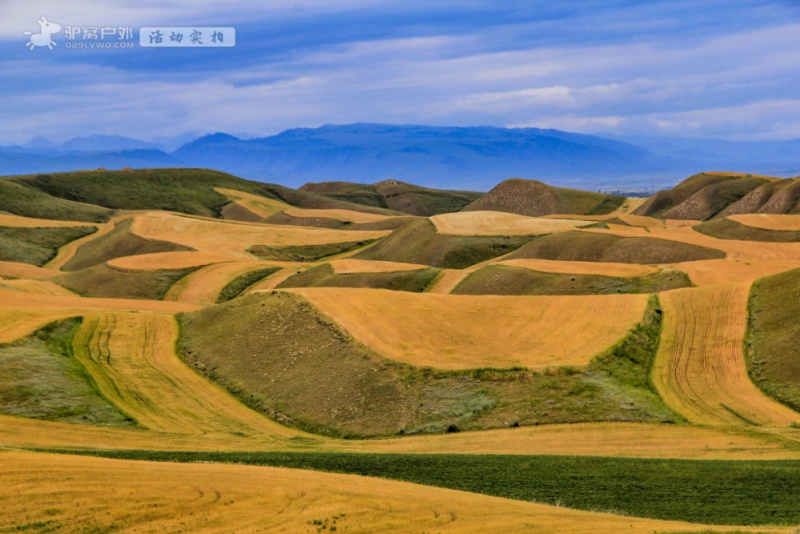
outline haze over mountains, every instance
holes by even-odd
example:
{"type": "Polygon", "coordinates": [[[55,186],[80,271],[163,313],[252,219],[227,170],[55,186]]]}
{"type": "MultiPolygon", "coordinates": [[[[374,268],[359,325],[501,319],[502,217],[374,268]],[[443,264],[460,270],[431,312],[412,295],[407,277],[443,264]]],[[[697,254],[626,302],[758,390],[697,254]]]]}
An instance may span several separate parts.
{"type": "Polygon", "coordinates": [[[270,137],[243,139],[224,133],[211,134],[186,142],[192,135],[149,142],[118,136],[79,136],[59,145],[39,136],[22,146],[0,147],[0,176],[99,168],[206,167],[228,172],[245,178],[296,187],[309,182],[342,181],[369,183],[392,179],[438,188],[485,190],[510,177],[542,179],[557,185],[595,189],[646,190],[670,187],[688,175],[707,170],[728,170],[784,176],[800,175],[800,140],[747,142],[656,137],[597,136],[534,128],[448,127],[365,124],[354,124],[292,129],[270,137]]]}

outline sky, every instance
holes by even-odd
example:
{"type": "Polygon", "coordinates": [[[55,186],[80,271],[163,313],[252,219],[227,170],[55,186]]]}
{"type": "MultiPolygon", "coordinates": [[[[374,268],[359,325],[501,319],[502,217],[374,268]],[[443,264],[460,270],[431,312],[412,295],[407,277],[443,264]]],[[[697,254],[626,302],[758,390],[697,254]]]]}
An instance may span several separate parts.
{"type": "Polygon", "coordinates": [[[609,0],[500,2],[493,0],[436,1],[322,0],[210,1],[122,0],[0,0],[0,145],[20,144],[40,135],[57,142],[90,134],[123,135],[147,141],[221,131],[244,137],[272,135],[289,128],[360,122],[468,126],[540,127],[585,133],[713,138],[736,140],[783,140],[800,138],[800,0],[661,0],[639,1],[609,0]],[[138,46],[139,27],[235,27],[235,47],[154,48],[138,46]],[[82,36],[68,37],[66,28],[132,28],[131,48],[75,49],[82,36]],[[51,37],[55,48],[26,46],[43,16],[63,27],[51,37]]]}

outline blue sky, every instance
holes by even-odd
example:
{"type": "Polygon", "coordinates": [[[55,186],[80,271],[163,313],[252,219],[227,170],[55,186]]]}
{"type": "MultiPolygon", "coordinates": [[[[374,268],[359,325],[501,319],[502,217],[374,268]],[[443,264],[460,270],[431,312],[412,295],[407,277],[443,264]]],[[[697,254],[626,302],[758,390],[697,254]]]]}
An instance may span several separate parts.
{"type": "Polygon", "coordinates": [[[148,140],[191,132],[199,134],[221,131],[242,135],[270,135],[292,127],[312,127],[330,123],[373,122],[445,125],[531,126],[581,132],[758,140],[800,138],[800,1],[714,0],[631,1],[613,0],[503,2],[474,0],[393,2],[369,0],[178,1],[0,0],[0,145],[22,143],[39,134],[59,142],[78,135],[117,134],[148,140]],[[38,31],[37,19],[43,16],[64,26],[130,26],[136,33],[141,26],[235,26],[238,46],[222,49],[68,49],[64,31],[54,35],[56,49],[27,50],[25,31],[38,31]]]}

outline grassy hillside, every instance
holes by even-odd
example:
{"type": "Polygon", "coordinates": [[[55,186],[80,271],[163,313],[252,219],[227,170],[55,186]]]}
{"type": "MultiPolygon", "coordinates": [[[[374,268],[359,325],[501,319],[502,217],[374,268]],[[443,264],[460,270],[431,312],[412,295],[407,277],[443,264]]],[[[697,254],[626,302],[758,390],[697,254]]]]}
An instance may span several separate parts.
{"type": "Polygon", "coordinates": [[[747,352],[750,376],[758,386],[772,397],[800,412],[800,324],[797,319],[800,315],[800,268],[761,279],[754,285],[749,302],[749,311],[747,352]]]}
{"type": "Polygon", "coordinates": [[[670,190],[660,191],[633,212],[638,215],[679,219],[708,220],[740,200],[756,188],[770,182],[769,178],[746,174],[724,173],[701,173],[688,178],[670,190]]]}
{"type": "Polygon", "coordinates": [[[294,275],[277,286],[279,288],[308,287],[347,287],[384,289],[415,292],[423,292],[429,287],[439,273],[439,269],[432,268],[409,271],[348,273],[335,273],[330,264],[323,264],[294,275]]]}
{"type": "Polygon", "coordinates": [[[317,261],[327,257],[333,256],[365,247],[374,242],[373,240],[364,240],[348,242],[313,245],[302,245],[278,246],[256,245],[249,248],[248,252],[261,260],[278,261],[305,262],[317,261]]]}
{"type": "Polygon", "coordinates": [[[466,205],[480,197],[481,193],[462,191],[439,190],[422,187],[393,180],[388,180],[374,184],[361,184],[346,182],[329,182],[304,184],[299,190],[313,193],[330,198],[380,208],[386,208],[396,211],[419,216],[427,216],[458,211],[466,205]]]}
{"type": "Polygon", "coordinates": [[[52,196],[38,190],[23,186],[6,178],[0,178],[0,212],[6,212],[28,217],[57,220],[64,220],[86,222],[104,222],[112,215],[112,210],[88,204],[70,201],[52,196]]]}
{"type": "Polygon", "coordinates": [[[73,339],[80,323],[80,319],[69,319],[52,323],[29,336],[13,343],[0,345],[0,413],[44,420],[93,425],[130,427],[134,423],[99,395],[89,374],[72,353],[73,339]]]}
{"type": "Polygon", "coordinates": [[[507,259],[517,259],[532,258],[553,260],[651,264],[674,263],[699,260],[725,258],[725,252],[691,244],[648,237],[636,237],[628,238],[604,234],[585,232],[564,232],[539,238],[510,254],[507,259]]]}
{"type": "Polygon", "coordinates": [[[462,268],[503,255],[520,247],[532,239],[526,236],[505,237],[501,236],[450,236],[437,233],[435,225],[426,219],[406,226],[394,232],[376,244],[352,256],[358,259],[388,261],[422,264],[442,268],[462,268]]]}
{"type": "Polygon", "coordinates": [[[196,268],[164,270],[133,271],[105,265],[98,265],[91,267],[56,276],[53,281],[85,297],[108,298],[125,298],[161,300],[172,285],[185,276],[196,270],[196,268]]]}
{"type": "Polygon", "coordinates": [[[235,298],[241,294],[251,286],[280,270],[280,267],[271,267],[263,269],[248,272],[237,277],[230,281],[222,290],[217,298],[217,303],[221,303],[226,302],[235,298]]]}
{"type": "Polygon", "coordinates": [[[737,202],[731,205],[723,211],[721,215],[729,215],[751,213],[790,214],[800,213],[800,179],[795,179],[778,180],[765,183],[753,190],[737,202]]]}
{"type": "Polygon", "coordinates": [[[510,179],[501,183],[480,198],[463,208],[463,211],[501,211],[530,216],[540,216],[554,214],[602,215],[612,212],[624,203],[624,197],[555,187],[534,180],[510,179]]]}
{"type": "Polygon", "coordinates": [[[706,235],[719,239],[740,240],[770,242],[796,242],[800,241],[800,231],[782,230],[774,230],[754,227],[745,225],[727,218],[721,218],[695,225],[693,229],[706,235]]]}
{"type": "Polygon", "coordinates": [[[541,272],[525,268],[501,265],[490,265],[477,270],[465,278],[452,292],[453,294],[476,295],[563,295],[637,293],[655,293],[667,290],[692,286],[686,273],[675,271],[663,271],[650,276],[626,278],[596,275],[562,274],[541,272]]]}
{"type": "Polygon", "coordinates": [[[250,406],[286,424],[314,432],[342,436],[366,436],[458,431],[549,423],[600,421],[675,421],[675,417],[647,387],[611,369],[628,368],[631,375],[649,375],[649,363],[657,347],[661,321],[654,304],[649,307],[643,323],[587,369],[553,368],[541,373],[518,368],[445,371],[414,367],[387,360],[363,347],[296,294],[277,292],[247,296],[215,307],[181,315],[180,352],[196,369],[223,385],[250,406]],[[634,350],[648,357],[632,356],[634,350]]]}
{"type": "Polygon", "coordinates": [[[188,251],[193,249],[175,243],[146,239],[132,233],[131,228],[133,224],[132,218],[117,222],[112,232],[85,243],[78,248],[73,258],[64,265],[64,270],[70,271],[83,269],[104,263],[115,258],[159,252],[182,251],[188,251]]]}
{"type": "Polygon", "coordinates": [[[215,191],[215,187],[234,189],[263,196],[305,208],[341,208],[382,213],[390,213],[385,210],[368,209],[358,205],[329,199],[305,192],[300,192],[278,185],[248,181],[223,172],[204,169],[145,169],[130,171],[83,171],[14,177],[10,180],[31,189],[62,199],[115,209],[159,209],[212,217],[220,217],[224,206],[230,201],[227,197],[215,191]]]}
{"type": "Polygon", "coordinates": [[[42,266],[56,255],[60,247],[70,242],[95,232],[96,228],[92,226],[85,227],[33,228],[13,227],[0,227],[0,261],[8,261],[26,263],[38,266],[42,266]]]}

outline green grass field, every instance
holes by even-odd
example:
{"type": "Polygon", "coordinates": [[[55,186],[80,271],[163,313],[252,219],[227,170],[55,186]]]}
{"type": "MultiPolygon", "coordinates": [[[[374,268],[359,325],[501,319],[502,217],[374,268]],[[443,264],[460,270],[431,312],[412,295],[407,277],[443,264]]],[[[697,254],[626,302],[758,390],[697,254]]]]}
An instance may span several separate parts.
{"type": "Polygon", "coordinates": [[[235,278],[224,287],[217,298],[217,303],[221,303],[229,301],[243,293],[247,288],[280,270],[280,267],[272,267],[248,272],[235,278]]]}
{"type": "Polygon", "coordinates": [[[97,265],[92,267],[59,275],[53,278],[54,282],[84,297],[109,298],[125,298],[161,300],[172,285],[185,276],[195,271],[198,268],[138,271],[123,269],[107,265],[97,265]]]}
{"type": "Polygon", "coordinates": [[[362,240],[350,242],[323,244],[318,245],[278,246],[256,245],[249,248],[248,252],[252,254],[259,259],[273,261],[315,262],[326,258],[365,247],[373,243],[373,240],[362,240]]]}
{"type": "Polygon", "coordinates": [[[694,230],[704,234],[718,239],[772,242],[796,242],[800,241],[800,231],[778,230],[774,230],[752,227],[740,223],[726,218],[721,218],[699,224],[693,227],[694,230]]]}
{"type": "Polygon", "coordinates": [[[747,340],[747,351],[748,369],[754,382],[770,396],[796,410],[800,410],[800,269],[787,272],[764,278],[754,284],[748,307],[749,314],[747,340]]]}
{"type": "Polygon", "coordinates": [[[112,210],[96,206],[55,197],[41,191],[18,184],[7,178],[0,178],[0,196],[3,200],[0,210],[22,216],[55,220],[64,220],[86,222],[104,222],[114,214],[112,210]]]}

